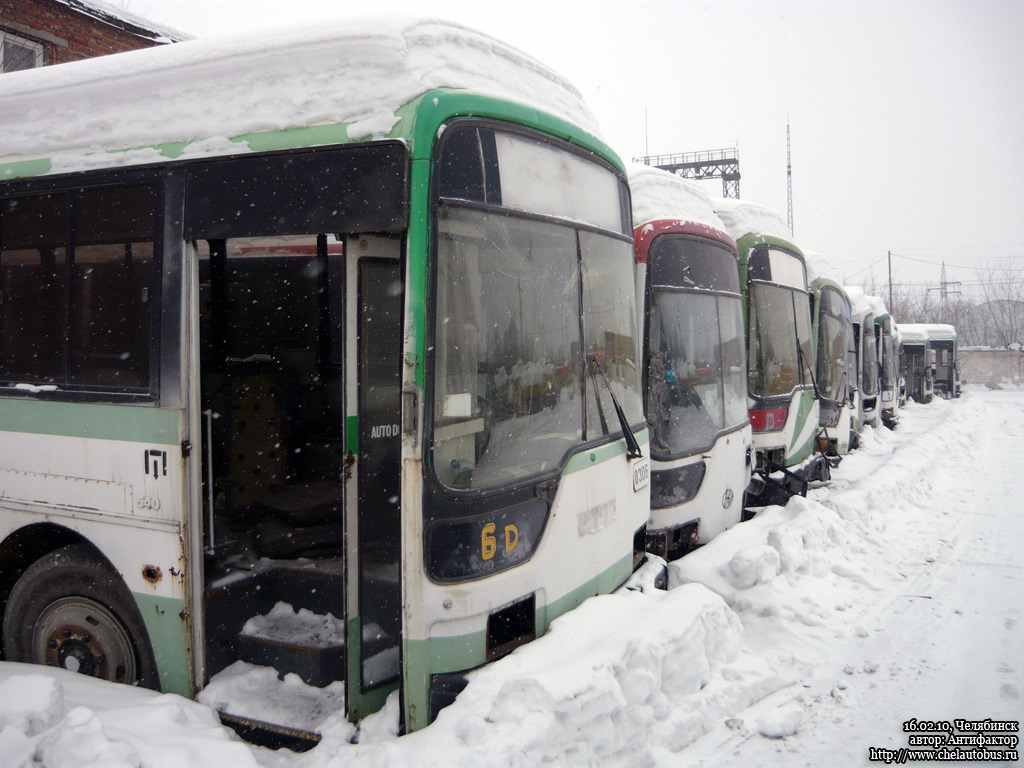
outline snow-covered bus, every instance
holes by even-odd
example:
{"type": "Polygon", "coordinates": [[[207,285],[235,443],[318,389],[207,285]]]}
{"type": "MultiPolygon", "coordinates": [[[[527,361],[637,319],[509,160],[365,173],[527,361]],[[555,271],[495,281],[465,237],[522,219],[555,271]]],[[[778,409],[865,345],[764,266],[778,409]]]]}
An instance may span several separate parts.
{"type": "Polygon", "coordinates": [[[879,352],[876,340],[875,311],[870,298],[862,289],[852,286],[845,286],[846,291],[851,303],[851,313],[857,356],[858,409],[856,415],[856,431],[860,432],[864,426],[877,427],[881,425],[880,410],[880,385],[879,352]]]}
{"type": "Polygon", "coordinates": [[[828,465],[823,456],[815,453],[819,421],[819,406],[813,381],[814,345],[806,271],[803,253],[792,241],[787,226],[776,211],[740,200],[715,200],[716,212],[738,245],[744,299],[748,355],[748,405],[756,460],[750,494],[754,504],[806,492],[808,480],[828,478],[828,465]]]}
{"type": "Polygon", "coordinates": [[[933,368],[934,356],[930,343],[927,324],[900,324],[900,342],[902,371],[907,383],[907,393],[910,399],[922,404],[930,402],[934,395],[934,372],[933,368]]]}
{"type": "Polygon", "coordinates": [[[751,432],[747,414],[745,347],[737,247],[713,211],[707,194],[697,185],[665,171],[634,164],[628,168],[632,196],[639,306],[644,307],[644,390],[651,449],[651,521],[648,527],[648,551],[671,560],[707,541],[741,520],[744,496],[751,474],[751,432]]]}
{"type": "MultiPolygon", "coordinates": [[[[545,66],[491,38],[442,22],[391,22],[282,31],[263,38],[195,41],[2,76],[0,89],[0,591],[4,659],[51,665],[200,698],[242,722],[265,720],[265,674],[247,689],[244,677],[262,666],[296,674],[357,721],[400,690],[403,729],[420,729],[463,687],[465,673],[544,633],[552,620],[593,595],[617,588],[643,557],[649,509],[648,432],[643,418],[629,192],[621,161],[599,138],[579,92],[545,66]]],[[[291,733],[316,730],[290,709],[274,721],[291,733]]]]}
{"type": "Polygon", "coordinates": [[[820,255],[808,254],[807,269],[813,305],[813,329],[816,348],[816,383],[819,399],[821,433],[818,438],[818,452],[831,456],[845,455],[850,449],[856,378],[851,360],[855,360],[855,348],[849,299],[830,264],[820,255]]]}
{"type": "Polygon", "coordinates": [[[890,429],[894,429],[898,421],[899,374],[898,351],[895,341],[893,320],[882,300],[877,297],[868,297],[874,312],[876,354],[879,368],[879,417],[883,425],[890,429]]]}
{"type": "Polygon", "coordinates": [[[934,390],[945,398],[959,397],[961,393],[959,363],[957,351],[957,334],[954,326],[947,324],[928,324],[927,331],[930,347],[933,354],[934,390]]]}

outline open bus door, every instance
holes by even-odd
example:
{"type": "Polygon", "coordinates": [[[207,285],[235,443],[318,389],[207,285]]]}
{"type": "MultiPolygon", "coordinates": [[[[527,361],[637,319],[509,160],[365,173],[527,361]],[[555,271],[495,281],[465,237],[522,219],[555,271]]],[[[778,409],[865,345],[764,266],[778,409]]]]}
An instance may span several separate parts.
{"type": "Polygon", "coordinates": [[[388,694],[398,686],[401,675],[402,602],[401,577],[401,368],[403,296],[398,239],[350,237],[346,243],[346,356],[348,363],[346,437],[347,448],[346,497],[351,502],[346,505],[347,543],[347,704],[349,719],[355,721],[381,708],[388,694]]]}

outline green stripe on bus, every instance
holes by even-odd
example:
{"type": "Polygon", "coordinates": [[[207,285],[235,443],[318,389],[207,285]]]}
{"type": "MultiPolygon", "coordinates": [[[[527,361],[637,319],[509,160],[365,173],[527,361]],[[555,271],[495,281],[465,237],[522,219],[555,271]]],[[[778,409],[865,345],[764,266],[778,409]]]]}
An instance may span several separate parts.
{"type": "Polygon", "coordinates": [[[358,455],[358,416],[348,416],[346,419],[346,449],[354,455],[358,455]]]}
{"type": "MultiPolygon", "coordinates": [[[[475,632],[449,637],[435,637],[422,640],[406,640],[403,645],[404,677],[406,683],[405,696],[407,712],[407,728],[410,732],[425,727],[429,722],[429,688],[431,675],[466,671],[483,665],[486,661],[486,629],[475,632]]],[[[626,581],[632,571],[632,555],[630,554],[593,578],[549,604],[536,607],[536,628],[538,636],[546,633],[552,621],[576,607],[592,596],[609,593],[626,581]]]]}
{"type": "Polygon", "coordinates": [[[187,650],[189,644],[186,623],[184,619],[184,601],[175,598],[159,597],[142,593],[133,593],[147,630],[154,653],[161,683],[161,690],[165,693],[173,693],[188,697],[194,696],[189,656],[187,650]]]}
{"type": "MultiPolygon", "coordinates": [[[[580,452],[571,457],[562,473],[562,477],[591,467],[626,453],[626,446],[624,438],[592,449],[580,452]]],[[[635,434],[638,442],[642,448],[649,443],[649,433],[646,427],[635,434]]]]}
{"type": "Polygon", "coordinates": [[[798,410],[793,436],[794,444],[790,446],[790,452],[786,458],[787,467],[799,463],[810,457],[814,450],[815,441],[817,430],[812,430],[803,445],[797,446],[795,442],[801,434],[815,402],[814,390],[802,390],[798,396],[798,410]]]}
{"type": "Polygon", "coordinates": [[[183,411],[149,406],[71,403],[21,398],[0,399],[0,431],[41,434],[169,445],[180,443],[180,424],[183,411]]]}

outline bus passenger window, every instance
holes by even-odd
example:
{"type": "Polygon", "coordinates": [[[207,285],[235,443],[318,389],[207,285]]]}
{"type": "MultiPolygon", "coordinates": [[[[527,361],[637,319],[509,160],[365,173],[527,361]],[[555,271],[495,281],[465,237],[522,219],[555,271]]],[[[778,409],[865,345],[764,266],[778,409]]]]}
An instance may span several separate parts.
{"type": "Polygon", "coordinates": [[[68,218],[68,195],[56,194],[7,199],[0,202],[0,383],[30,383],[47,385],[63,383],[63,322],[66,273],[68,218]]]}

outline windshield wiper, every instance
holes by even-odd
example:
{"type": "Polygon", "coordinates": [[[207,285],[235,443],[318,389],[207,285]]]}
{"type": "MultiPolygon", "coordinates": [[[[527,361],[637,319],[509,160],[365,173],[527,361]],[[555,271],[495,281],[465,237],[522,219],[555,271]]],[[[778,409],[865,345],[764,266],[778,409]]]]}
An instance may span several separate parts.
{"type": "MultiPolygon", "coordinates": [[[[626,455],[628,459],[642,458],[643,456],[639,444],[631,430],[623,410],[617,398],[612,389],[601,364],[595,355],[588,355],[587,360],[595,365],[610,394],[614,408],[622,429],[623,434],[627,447],[626,455]]],[[[597,402],[600,403],[599,397],[597,402]]]]}

